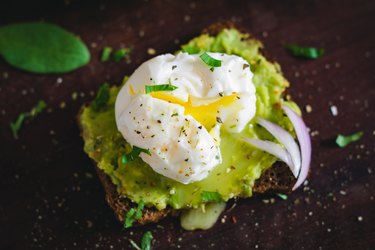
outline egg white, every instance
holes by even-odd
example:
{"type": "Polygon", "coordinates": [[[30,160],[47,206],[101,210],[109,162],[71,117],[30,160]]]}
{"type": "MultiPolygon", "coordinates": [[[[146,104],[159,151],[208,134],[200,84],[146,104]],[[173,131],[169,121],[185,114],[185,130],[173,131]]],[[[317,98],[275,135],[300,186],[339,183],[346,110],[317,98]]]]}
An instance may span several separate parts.
{"type": "Polygon", "coordinates": [[[130,77],[117,96],[115,107],[116,122],[119,130],[127,141],[132,145],[149,150],[151,154],[141,153],[140,156],[155,172],[185,184],[201,180],[205,178],[213,168],[221,163],[220,140],[220,130],[224,129],[232,133],[237,133],[242,131],[255,114],[255,89],[252,79],[253,75],[246,61],[242,58],[237,56],[218,53],[207,53],[212,57],[222,61],[222,66],[212,68],[202,61],[199,55],[190,55],[186,53],[179,53],[176,55],[168,54],[155,57],[142,64],[130,77]],[[170,83],[178,88],[172,91],[145,93],[145,85],[157,85],[170,83]]]}

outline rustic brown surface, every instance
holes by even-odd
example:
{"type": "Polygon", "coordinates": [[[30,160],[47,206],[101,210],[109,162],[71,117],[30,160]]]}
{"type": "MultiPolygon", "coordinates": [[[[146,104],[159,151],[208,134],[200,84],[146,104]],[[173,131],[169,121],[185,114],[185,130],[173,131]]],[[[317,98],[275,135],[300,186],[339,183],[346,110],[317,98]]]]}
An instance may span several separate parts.
{"type": "Polygon", "coordinates": [[[374,163],[375,159],[375,113],[374,109],[375,91],[375,48],[374,18],[375,3],[371,1],[297,1],[261,0],[255,1],[198,1],[194,2],[172,1],[131,1],[126,3],[101,1],[71,1],[67,6],[61,1],[37,1],[0,3],[0,24],[18,21],[47,20],[58,24],[80,36],[89,46],[93,57],[89,65],[69,74],[59,75],[32,75],[12,68],[0,60],[0,236],[0,249],[44,248],[91,249],[130,248],[129,239],[138,242],[145,231],[151,230],[155,238],[153,242],[154,249],[192,248],[205,249],[369,249],[375,245],[374,163]],[[82,150],[82,142],[74,118],[82,104],[92,98],[91,94],[105,81],[115,84],[121,81],[123,75],[131,73],[138,64],[152,56],[147,54],[147,48],[153,48],[159,53],[175,51],[180,43],[186,42],[210,24],[222,20],[234,20],[264,41],[268,54],[281,64],[284,73],[293,85],[288,91],[302,107],[311,106],[313,111],[303,115],[313,134],[313,152],[312,171],[307,186],[289,195],[286,201],[273,197],[259,196],[239,203],[225,215],[224,220],[208,231],[188,232],[181,230],[176,219],[166,219],[157,225],[151,225],[126,231],[122,230],[104,199],[104,193],[90,161],[82,150]],[[40,99],[44,99],[51,109],[25,125],[21,131],[19,140],[13,140],[8,124],[21,112],[29,110],[40,99]],[[326,48],[326,54],[323,58],[311,61],[291,57],[281,45],[284,41],[326,48]],[[104,45],[115,47],[132,46],[131,63],[99,62],[98,57],[104,45]],[[349,134],[361,130],[366,134],[360,141],[340,150],[332,141],[338,133],[349,134]],[[336,105],[339,113],[335,118],[330,112],[331,105],[336,105]],[[70,97],[75,91],[80,95],[76,101],[70,97]],[[67,105],[61,109],[62,101],[67,105]]]}

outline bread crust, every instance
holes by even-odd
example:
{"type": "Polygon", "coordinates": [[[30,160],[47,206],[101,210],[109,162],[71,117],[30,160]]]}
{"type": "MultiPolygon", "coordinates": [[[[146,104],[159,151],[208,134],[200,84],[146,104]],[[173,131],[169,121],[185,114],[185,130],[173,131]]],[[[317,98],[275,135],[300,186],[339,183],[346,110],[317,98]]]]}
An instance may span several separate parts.
{"type": "MultiPolygon", "coordinates": [[[[277,162],[268,169],[264,171],[259,179],[254,182],[253,193],[263,193],[267,192],[282,193],[290,193],[296,180],[289,169],[284,163],[277,162]]],[[[129,199],[118,194],[116,186],[112,182],[109,176],[104,173],[100,168],[96,167],[97,174],[104,188],[106,200],[109,205],[113,210],[117,219],[122,223],[126,214],[131,208],[137,207],[137,204],[133,202],[129,199]]],[[[168,207],[162,210],[158,210],[154,208],[145,207],[141,218],[133,224],[137,225],[141,225],[154,222],[157,222],[168,216],[175,216],[179,215],[180,211],[168,207]]],[[[242,28],[232,22],[228,21],[226,22],[222,22],[216,23],[203,30],[202,34],[216,35],[224,29],[229,28],[235,28],[244,33],[248,33],[242,28]]]]}

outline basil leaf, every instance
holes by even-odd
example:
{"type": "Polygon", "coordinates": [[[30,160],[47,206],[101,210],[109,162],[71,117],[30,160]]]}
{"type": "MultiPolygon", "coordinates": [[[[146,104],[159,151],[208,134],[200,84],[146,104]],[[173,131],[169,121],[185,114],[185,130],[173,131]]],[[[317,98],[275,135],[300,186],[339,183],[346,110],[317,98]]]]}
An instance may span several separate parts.
{"type": "Polygon", "coordinates": [[[107,46],[105,47],[104,47],[102,51],[101,58],[100,58],[102,62],[108,61],[110,58],[110,56],[112,52],[112,48],[107,46]]]}
{"type": "Polygon", "coordinates": [[[213,67],[220,67],[221,65],[221,60],[218,60],[212,57],[208,54],[205,51],[204,53],[200,55],[200,57],[204,63],[206,63],[208,66],[213,67]]]}
{"type": "Polygon", "coordinates": [[[287,48],[291,53],[291,54],[295,56],[308,58],[311,59],[316,59],[323,56],[324,54],[324,49],[320,48],[310,47],[303,47],[296,45],[292,44],[289,44],[285,45],[286,50],[287,48]]]}
{"type": "Polygon", "coordinates": [[[153,238],[152,232],[148,231],[143,235],[141,242],[141,249],[144,250],[151,250],[151,242],[153,238]]]}
{"type": "Polygon", "coordinates": [[[355,133],[351,135],[346,136],[339,134],[336,139],[336,144],[340,147],[342,148],[347,146],[349,144],[353,142],[357,141],[363,136],[363,132],[361,131],[356,133],[355,133]]]}
{"type": "Polygon", "coordinates": [[[110,87],[108,83],[104,83],[99,89],[97,95],[95,99],[91,104],[91,108],[96,112],[99,112],[104,110],[110,98],[110,87]]]}
{"type": "Polygon", "coordinates": [[[20,138],[18,136],[18,133],[24,121],[28,118],[33,118],[40,113],[46,108],[46,103],[42,100],[40,100],[35,107],[34,107],[28,112],[24,112],[19,115],[15,122],[12,122],[10,125],[11,130],[14,138],[16,139],[20,138]]]}
{"type": "Polygon", "coordinates": [[[35,22],[30,23],[10,24],[0,28],[0,53],[9,64],[17,68],[34,73],[62,73],[69,72],[82,66],[88,63],[90,59],[90,54],[86,46],[79,38],[56,25],[49,23],[35,22]]]}
{"type": "Polygon", "coordinates": [[[152,92],[163,91],[172,91],[178,88],[178,87],[171,84],[162,84],[158,85],[145,85],[145,93],[147,94],[152,92]]]}
{"type": "Polygon", "coordinates": [[[201,198],[203,202],[221,202],[222,200],[222,199],[221,195],[217,192],[215,192],[203,191],[201,194],[201,198]]]}

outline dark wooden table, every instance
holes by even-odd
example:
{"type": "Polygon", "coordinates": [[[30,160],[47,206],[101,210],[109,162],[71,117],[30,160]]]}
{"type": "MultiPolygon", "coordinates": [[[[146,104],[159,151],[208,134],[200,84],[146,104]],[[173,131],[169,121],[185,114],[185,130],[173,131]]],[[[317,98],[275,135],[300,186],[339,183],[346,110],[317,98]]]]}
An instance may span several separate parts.
{"type": "Polygon", "coordinates": [[[153,249],[375,249],[375,180],[374,176],[375,156],[375,2],[358,0],[298,1],[263,0],[254,1],[97,1],[15,1],[0,4],[0,24],[23,21],[46,20],[58,24],[81,37],[90,48],[92,59],[87,66],[68,74],[35,75],[13,69],[0,58],[0,249],[42,248],[47,249],[130,249],[129,238],[138,243],[145,230],[151,230],[154,236],[153,249]],[[207,231],[186,232],[181,229],[177,219],[167,219],[157,224],[124,231],[104,200],[104,193],[94,172],[94,167],[82,149],[83,145],[76,122],[76,115],[81,105],[93,98],[93,94],[104,81],[117,85],[125,74],[129,74],[143,61],[151,57],[146,50],[153,47],[158,54],[175,51],[183,43],[197,35],[205,26],[220,20],[233,20],[264,41],[269,56],[281,64],[284,73],[293,85],[288,91],[304,110],[309,105],[313,111],[304,113],[304,118],[311,129],[313,148],[312,168],[307,185],[290,195],[285,201],[273,196],[260,196],[240,202],[232,209],[224,214],[215,227],[207,231]],[[40,98],[47,102],[48,110],[22,128],[19,140],[13,139],[9,126],[19,113],[30,109],[40,98]],[[317,60],[305,60],[291,57],[281,45],[284,41],[326,48],[326,56],[317,60]],[[123,46],[133,48],[129,61],[104,63],[99,61],[100,50],[106,45],[116,48],[123,46]],[[363,130],[364,138],[342,149],[335,146],[334,139],[338,133],[348,134],[363,130]],[[338,115],[334,117],[330,111],[331,106],[338,107],[338,115]],[[73,93],[79,94],[77,99],[72,98],[73,93]]]}

